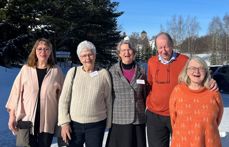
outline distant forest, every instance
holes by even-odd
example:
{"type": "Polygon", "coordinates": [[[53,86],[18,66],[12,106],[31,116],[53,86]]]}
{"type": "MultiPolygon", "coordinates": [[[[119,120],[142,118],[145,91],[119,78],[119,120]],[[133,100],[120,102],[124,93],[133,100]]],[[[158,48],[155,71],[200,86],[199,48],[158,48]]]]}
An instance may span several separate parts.
{"type": "MultiPolygon", "coordinates": [[[[161,26],[161,31],[168,32],[172,37],[175,45],[175,49],[182,53],[195,54],[206,53],[211,55],[211,64],[229,64],[229,16],[227,13],[222,20],[218,17],[213,17],[208,27],[208,33],[202,36],[199,36],[200,26],[198,20],[197,22],[197,17],[190,17],[185,18],[181,16],[174,16],[169,20],[167,24],[161,26]]],[[[148,42],[154,40],[155,36],[148,37],[146,32],[142,30],[141,34],[134,32],[130,37],[134,42],[137,48],[138,44],[141,43],[143,44],[143,48],[147,53],[147,46],[149,46],[148,42]]]]}

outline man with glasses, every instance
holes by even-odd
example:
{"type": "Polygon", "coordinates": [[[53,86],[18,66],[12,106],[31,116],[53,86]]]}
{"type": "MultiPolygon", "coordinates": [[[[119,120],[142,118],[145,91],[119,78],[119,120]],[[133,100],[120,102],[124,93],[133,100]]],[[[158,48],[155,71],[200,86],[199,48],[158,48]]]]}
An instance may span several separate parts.
{"type": "MultiPolygon", "coordinates": [[[[150,58],[148,62],[148,80],[150,87],[149,93],[147,97],[146,106],[147,112],[146,110],[147,122],[147,129],[148,143],[149,147],[169,147],[170,139],[170,135],[172,132],[170,121],[169,110],[169,98],[173,88],[177,85],[178,81],[178,76],[186,63],[188,59],[188,57],[177,52],[173,51],[173,41],[171,37],[168,33],[162,32],[156,36],[155,40],[155,44],[157,48],[158,55],[150,58]]],[[[213,79],[210,86],[212,90],[219,90],[216,83],[213,79]]]]}

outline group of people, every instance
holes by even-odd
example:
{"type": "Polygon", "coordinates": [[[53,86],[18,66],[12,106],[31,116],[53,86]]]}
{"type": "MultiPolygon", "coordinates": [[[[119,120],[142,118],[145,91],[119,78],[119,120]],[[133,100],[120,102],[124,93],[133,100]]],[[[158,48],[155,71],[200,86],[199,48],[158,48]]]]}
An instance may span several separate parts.
{"type": "Polygon", "coordinates": [[[63,140],[70,147],[83,147],[83,143],[88,147],[102,147],[103,139],[105,130],[109,129],[108,137],[106,143],[106,147],[147,147],[146,133],[149,147],[181,147],[185,146],[196,147],[222,147],[218,129],[223,113],[223,103],[216,82],[210,78],[210,74],[206,63],[200,57],[193,57],[189,58],[173,50],[173,41],[168,33],[162,32],[156,36],[155,41],[158,53],[156,56],[152,56],[148,61],[148,75],[143,68],[135,61],[136,51],[130,40],[121,40],[117,46],[118,63],[114,64],[108,71],[95,65],[96,53],[96,48],[94,44],[89,41],[84,41],[79,44],[76,51],[82,66],[74,67],[69,70],[64,81],[64,76],[60,68],[56,65],[54,61],[52,45],[49,40],[43,38],[36,41],[25,65],[21,69],[14,82],[6,107],[9,113],[9,128],[12,132],[17,133],[16,123],[20,120],[31,121],[33,125],[30,132],[29,141],[31,147],[50,147],[57,123],[61,128],[61,136],[63,140]]]}

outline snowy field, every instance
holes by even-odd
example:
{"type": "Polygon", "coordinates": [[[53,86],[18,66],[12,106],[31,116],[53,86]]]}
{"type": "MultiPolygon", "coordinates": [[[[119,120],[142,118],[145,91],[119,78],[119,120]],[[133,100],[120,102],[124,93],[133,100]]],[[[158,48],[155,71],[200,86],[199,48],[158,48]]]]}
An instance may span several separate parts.
{"type": "MultiPolygon", "coordinates": [[[[8,114],[5,108],[6,101],[7,101],[12,84],[16,76],[20,69],[16,68],[14,68],[8,69],[0,66],[0,147],[15,147],[15,138],[9,130],[8,127],[7,122],[8,124],[8,114]]],[[[223,147],[228,147],[229,145],[229,95],[223,94],[222,93],[224,104],[224,111],[223,118],[221,124],[219,128],[221,137],[221,142],[222,140],[223,147]]],[[[52,147],[57,147],[55,140],[54,143],[53,142],[52,147]]],[[[107,135],[107,133],[105,133],[104,141],[104,145],[107,135]]]]}

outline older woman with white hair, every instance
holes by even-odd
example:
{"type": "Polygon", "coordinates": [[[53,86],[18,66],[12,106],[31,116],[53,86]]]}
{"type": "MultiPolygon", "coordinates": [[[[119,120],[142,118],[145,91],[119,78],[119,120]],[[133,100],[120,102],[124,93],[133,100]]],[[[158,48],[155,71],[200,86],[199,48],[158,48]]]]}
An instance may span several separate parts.
{"type": "Polygon", "coordinates": [[[75,67],[71,68],[68,72],[65,79],[62,92],[60,97],[59,106],[58,119],[58,123],[61,127],[61,135],[64,141],[69,144],[70,147],[83,147],[84,142],[87,147],[101,147],[103,140],[104,132],[106,128],[110,128],[111,124],[111,113],[112,109],[111,92],[111,82],[109,74],[107,70],[103,69],[95,69],[96,49],[94,44],[88,41],[83,41],[78,45],[77,50],[77,54],[83,66],[75,67]]]}
{"type": "Polygon", "coordinates": [[[170,110],[171,124],[173,131],[171,147],[175,147],[179,146],[184,147],[188,147],[192,146],[197,147],[207,146],[208,147],[222,147],[221,143],[220,138],[218,127],[220,124],[223,112],[223,105],[220,93],[218,92],[208,90],[209,85],[210,75],[207,65],[205,61],[199,57],[191,57],[188,61],[179,76],[179,83],[174,89],[171,95],[170,100],[170,110]]]}

